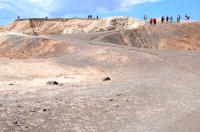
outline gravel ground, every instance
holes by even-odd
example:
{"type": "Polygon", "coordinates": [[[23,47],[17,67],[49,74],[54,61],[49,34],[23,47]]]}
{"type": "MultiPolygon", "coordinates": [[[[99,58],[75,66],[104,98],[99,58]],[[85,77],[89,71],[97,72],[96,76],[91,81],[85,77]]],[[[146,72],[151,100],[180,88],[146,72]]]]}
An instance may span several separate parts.
{"type": "Polygon", "coordinates": [[[144,131],[148,132],[173,131],[182,132],[199,131],[199,120],[200,92],[199,88],[200,84],[199,80],[200,70],[200,61],[199,51],[184,50],[180,51],[176,50],[162,50],[148,49],[129,47],[93,41],[96,37],[106,33],[96,33],[91,34],[62,35],[58,36],[42,36],[40,37],[61,40],[72,41],[79,45],[79,50],[75,52],[46,59],[28,60],[0,58],[0,65],[1,73],[0,78],[0,131],[25,131],[29,132],[34,131],[47,131],[88,132],[92,131],[100,132],[104,131],[113,132],[131,132],[135,131],[137,132],[144,131]],[[46,81],[58,81],[63,86],[55,85],[47,85],[46,81]],[[101,81],[106,77],[110,77],[111,81],[101,81]]]}

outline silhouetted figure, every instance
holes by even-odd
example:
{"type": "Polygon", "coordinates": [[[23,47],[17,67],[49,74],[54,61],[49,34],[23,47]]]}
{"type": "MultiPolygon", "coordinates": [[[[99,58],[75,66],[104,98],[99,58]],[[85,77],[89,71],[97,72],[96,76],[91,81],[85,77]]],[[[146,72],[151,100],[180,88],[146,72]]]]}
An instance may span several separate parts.
{"type": "Polygon", "coordinates": [[[152,18],[150,18],[150,25],[152,25],[152,18]]]}
{"type": "Polygon", "coordinates": [[[18,21],[20,18],[20,16],[18,16],[18,21]]]}
{"type": "Polygon", "coordinates": [[[173,19],[171,15],[170,19],[170,23],[172,23],[173,19]]]}
{"type": "Polygon", "coordinates": [[[187,20],[187,13],[185,16],[185,20],[187,20]]]}
{"type": "Polygon", "coordinates": [[[190,18],[190,17],[189,13],[187,16],[188,22],[190,18]]]}
{"type": "Polygon", "coordinates": [[[180,17],[181,18],[179,14],[177,17],[177,23],[181,22],[180,21],[180,17]]]}
{"type": "Polygon", "coordinates": [[[162,25],[165,19],[163,15],[161,19],[161,23],[162,25]]]}
{"type": "Polygon", "coordinates": [[[98,20],[98,16],[97,14],[97,18],[98,20]]]}
{"type": "Polygon", "coordinates": [[[167,25],[168,23],[169,17],[167,15],[166,20],[167,25]]]}

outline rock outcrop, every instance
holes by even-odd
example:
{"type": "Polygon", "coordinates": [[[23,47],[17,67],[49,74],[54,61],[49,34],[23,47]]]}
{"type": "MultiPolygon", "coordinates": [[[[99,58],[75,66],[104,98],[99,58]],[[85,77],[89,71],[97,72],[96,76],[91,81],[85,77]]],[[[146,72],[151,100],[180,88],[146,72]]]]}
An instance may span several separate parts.
{"type": "Polygon", "coordinates": [[[124,16],[120,17],[110,17],[93,21],[91,24],[85,26],[80,28],[80,26],[76,25],[69,28],[66,28],[63,32],[63,34],[79,33],[86,32],[86,33],[93,32],[112,31],[117,31],[126,29],[130,29],[137,28],[141,26],[145,25],[145,22],[139,20],[134,18],[129,17],[125,17],[124,16]]]}

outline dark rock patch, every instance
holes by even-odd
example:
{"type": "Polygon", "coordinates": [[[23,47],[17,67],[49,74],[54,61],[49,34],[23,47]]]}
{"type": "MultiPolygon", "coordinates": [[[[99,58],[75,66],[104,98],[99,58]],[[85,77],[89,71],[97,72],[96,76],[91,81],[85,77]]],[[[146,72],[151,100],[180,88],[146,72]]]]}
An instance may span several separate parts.
{"type": "Polygon", "coordinates": [[[107,81],[112,80],[108,77],[107,77],[102,80],[103,81],[107,81]]]}
{"type": "Polygon", "coordinates": [[[48,81],[47,84],[52,85],[58,85],[59,83],[55,81],[48,81]]]}

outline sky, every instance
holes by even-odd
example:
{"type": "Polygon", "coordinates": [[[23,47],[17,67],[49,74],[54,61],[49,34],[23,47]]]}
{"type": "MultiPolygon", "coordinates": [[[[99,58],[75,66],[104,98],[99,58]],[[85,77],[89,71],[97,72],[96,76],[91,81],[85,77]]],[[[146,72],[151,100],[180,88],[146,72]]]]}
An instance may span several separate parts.
{"type": "Polygon", "coordinates": [[[159,18],[163,16],[171,16],[175,18],[178,15],[180,15],[183,21],[185,14],[190,14],[191,20],[200,20],[200,0],[0,0],[0,25],[4,25],[12,22],[17,19],[18,15],[21,18],[45,18],[46,16],[49,18],[71,18],[75,17],[82,18],[87,18],[90,13],[94,17],[99,16],[99,18],[103,18],[113,16],[128,16],[136,18],[143,20],[143,16],[147,14],[147,18],[155,17],[159,18]]]}

